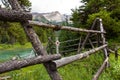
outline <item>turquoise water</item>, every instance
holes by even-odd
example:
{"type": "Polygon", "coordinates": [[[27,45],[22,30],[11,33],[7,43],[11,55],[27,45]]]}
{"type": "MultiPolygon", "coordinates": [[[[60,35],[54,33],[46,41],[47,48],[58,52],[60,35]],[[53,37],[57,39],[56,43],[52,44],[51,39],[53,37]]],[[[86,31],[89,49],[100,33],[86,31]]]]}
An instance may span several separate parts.
{"type": "Polygon", "coordinates": [[[19,49],[15,50],[1,50],[0,53],[0,61],[5,61],[13,59],[13,57],[26,58],[35,56],[34,55],[34,53],[32,49],[19,49]]]}

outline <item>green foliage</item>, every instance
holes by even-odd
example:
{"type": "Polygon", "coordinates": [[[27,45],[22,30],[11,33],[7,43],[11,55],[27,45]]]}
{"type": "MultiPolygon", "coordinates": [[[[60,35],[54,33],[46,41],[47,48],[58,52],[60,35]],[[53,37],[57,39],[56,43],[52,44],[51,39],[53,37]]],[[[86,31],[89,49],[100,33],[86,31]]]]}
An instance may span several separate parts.
{"type": "MultiPolygon", "coordinates": [[[[25,41],[27,41],[26,36],[24,32],[23,28],[21,28],[20,24],[16,23],[2,22],[1,20],[0,25],[0,44],[6,43],[7,44],[15,44],[13,43],[18,42],[23,45],[27,42],[25,41]]],[[[18,0],[22,8],[25,9],[25,10],[30,8],[31,4],[29,0],[18,0]]],[[[2,0],[2,2],[5,6],[6,8],[10,7],[8,1],[6,0],[2,0]]]]}
{"type": "MultiPolygon", "coordinates": [[[[77,61],[67,65],[58,69],[58,71],[62,77],[63,79],[64,80],[91,80],[94,74],[95,74],[97,70],[101,65],[103,61],[103,54],[100,52],[98,52],[98,53],[87,57],[86,59],[80,60],[77,61]]],[[[12,77],[12,80],[36,80],[40,79],[41,80],[50,80],[50,79],[44,67],[42,66],[44,65],[34,65],[36,66],[32,66],[28,67],[18,70],[10,72],[6,74],[0,74],[3,75],[7,75],[12,77]]],[[[108,79],[110,78],[108,77],[107,77],[108,79]]],[[[100,80],[102,80],[101,78],[100,80]]]]}
{"type": "Polygon", "coordinates": [[[26,43],[23,45],[22,45],[19,43],[15,43],[11,45],[12,44],[0,44],[0,50],[8,50],[21,49],[32,48],[32,47],[31,43],[28,42],[26,43]]]}
{"type": "Polygon", "coordinates": [[[36,66],[32,66],[30,67],[24,68],[20,70],[13,71],[8,74],[9,75],[12,77],[12,80],[40,80],[38,79],[43,80],[50,80],[49,76],[46,71],[44,67],[42,66],[44,65],[34,65],[36,66]]]}
{"type": "Polygon", "coordinates": [[[115,39],[117,37],[118,38],[120,34],[119,35],[120,30],[119,25],[120,27],[120,21],[116,21],[116,19],[112,19],[114,18],[110,17],[111,13],[104,10],[102,11],[101,11],[97,13],[89,15],[89,20],[88,18],[87,22],[89,26],[94,20],[94,19],[98,17],[99,19],[99,17],[102,18],[105,31],[107,32],[106,35],[107,39],[112,39],[110,38],[115,39]]]}
{"type": "MultiPolygon", "coordinates": [[[[26,35],[23,29],[19,23],[11,23],[7,22],[5,23],[1,23],[0,30],[0,44],[6,44],[4,43],[9,44],[11,44],[18,43],[18,42],[22,45],[24,45],[27,41],[26,35]]],[[[53,31],[49,29],[45,29],[38,27],[34,27],[34,28],[40,39],[43,43],[46,43],[48,39],[49,36],[51,36],[53,31]]]]}
{"type": "Polygon", "coordinates": [[[25,44],[27,40],[26,37],[25,33],[23,29],[20,25],[21,24],[15,23],[10,23],[10,27],[8,28],[9,32],[8,31],[9,36],[13,37],[10,39],[13,40],[11,39],[16,38],[16,41],[20,43],[21,44],[25,44]]]}
{"type": "Polygon", "coordinates": [[[72,12],[73,12],[71,20],[73,21],[74,25],[72,26],[77,27],[83,27],[79,25],[82,23],[80,21],[80,17],[78,9],[73,10],[72,8],[72,12]]]}
{"type": "Polygon", "coordinates": [[[103,55],[100,53],[97,54],[89,56],[85,59],[81,60],[79,60],[76,62],[70,63],[72,64],[67,65],[64,67],[59,69],[59,71],[63,78],[63,80],[91,80],[93,76],[96,72],[97,70],[100,66],[100,64],[102,64],[103,55]]]}
{"type": "MultiPolygon", "coordinates": [[[[101,52],[97,52],[96,54],[91,55],[86,58],[77,61],[67,65],[58,69],[58,71],[62,77],[63,79],[64,80],[90,80],[92,79],[94,74],[95,74],[102,64],[104,59],[103,60],[104,56],[102,50],[101,52]]],[[[36,65],[28,67],[22,69],[9,72],[8,72],[4,74],[0,74],[0,76],[11,76],[12,78],[12,80],[40,80],[38,79],[43,80],[50,80],[50,78],[48,74],[42,64],[37,64],[39,65],[36,65]]],[[[114,56],[113,54],[110,54],[109,63],[110,61],[110,67],[106,68],[101,75],[100,74],[99,80],[119,80],[120,78],[120,58],[119,56],[118,61],[115,61],[114,56]]]]}
{"type": "Polygon", "coordinates": [[[48,37],[50,37],[53,33],[53,31],[49,29],[39,28],[41,27],[35,26],[34,29],[37,34],[42,42],[45,43],[48,41],[48,37]]]}
{"type": "Polygon", "coordinates": [[[107,68],[102,74],[99,79],[100,80],[119,80],[120,78],[120,58],[119,56],[117,61],[116,61],[113,54],[110,54],[110,60],[109,58],[110,65],[111,66],[107,68]]]}
{"type": "Polygon", "coordinates": [[[22,8],[26,11],[31,11],[31,2],[28,0],[18,0],[20,5],[21,5],[22,8]]]}
{"type": "Polygon", "coordinates": [[[106,36],[107,34],[107,38],[108,40],[112,38],[113,39],[117,40],[119,39],[120,31],[120,27],[119,29],[120,23],[120,9],[119,4],[120,6],[120,0],[114,0],[116,1],[111,0],[107,1],[109,0],[82,0],[81,2],[84,4],[77,9],[72,10],[73,12],[72,16],[74,17],[72,19],[75,27],[78,26],[82,27],[83,28],[89,28],[92,23],[94,20],[94,19],[98,17],[103,19],[103,24],[106,32],[107,32],[106,36]]]}
{"type": "Polygon", "coordinates": [[[21,28],[20,24],[16,23],[11,23],[5,22],[7,23],[2,24],[0,28],[0,35],[1,33],[0,39],[0,43],[7,43],[14,44],[15,42],[19,42],[21,44],[25,44],[26,40],[27,42],[26,36],[24,32],[23,28],[21,28]]]}
{"type": "Polygon", "coordinates": [[[31,2],[28,0],[18,0],[20,4],[26,6],[26,7],[30,7],[31,6],[31,2]]]}

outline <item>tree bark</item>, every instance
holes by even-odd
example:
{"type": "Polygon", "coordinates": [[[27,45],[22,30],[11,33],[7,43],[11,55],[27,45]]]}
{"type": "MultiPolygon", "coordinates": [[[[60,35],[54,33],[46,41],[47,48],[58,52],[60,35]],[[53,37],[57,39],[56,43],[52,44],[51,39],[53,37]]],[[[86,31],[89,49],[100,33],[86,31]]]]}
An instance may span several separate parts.
{"type": "MultiPolygon", "coordinates": [[[[26,33],[34,48],[37,54],[40,55],[44,56],[48,54],[47,53],[43,46],[42,45],[42,44],[39,39],[37,35],[34,31],[32,27],[33,26],[27,26],[27,24],[23,23],[25,24],[22,24],[26,33]]],[[[47,62],[42,64],[44,65],[52,80],[62,80],[60,75],[59,75],[56,67],[53,63],[52,65],[52,61],[47,62]],[[52,66],[52,67],[51,68],[51,66],[52,66]],[[54,69],[53,70],[53,68],[54,68],[54,69]]]]}
{"type": "Polygon", "coordinates": [[[42,44],[40,40],[39,39],[39,38],[33,29],[31,25],[30,27],[28,22],[21,23],[22,27],[23,25],[24,30],[26,33],[27,37],[28,37],[30,42],[31,42],[33,47],[35,51],[38,55],[47,55],[47,53],[42,44]]]}
{"type": "Polygon", "coordinates": [[[53,55],[39,56],[38,57],[30,58],[22,60],[14,60],[10,61],[0,64],[0,73],[9,72],[7,71],[17,70],[24,67],[31,66],[33,65],[42,63],[51,61],[52,60],[56,60],[61,58],[61,55],[59,54],[55,54],[53,55]]]}
{"type": "Polygon", "coordinates": [[[85,58],[90,55],[106,47],[108,45],[106,44],[97,48],[91,49],[90,51],[86,51],[86,52],[78,54],[73,56],[67,57],[54,61],[54,63],[55,63],[57,68],[61,67],[65,65],[75,61],[81,59],[85,58]]]}
{"type": "Polygon", "coordinates": [[[19,6],[18,0],[8,0],[9,4],[10,3],[12,10],[14,10],[23,11],[23,10],[20,5],[19,6]]]}
{"type": "Polygon", "coordinates": [[[0,9],[0,20],[3,21],[16,22],[23,22],[27,20],[32,20],[32,14],[24,12],[17,11],[13,10],[10,10],[0,9]]]}

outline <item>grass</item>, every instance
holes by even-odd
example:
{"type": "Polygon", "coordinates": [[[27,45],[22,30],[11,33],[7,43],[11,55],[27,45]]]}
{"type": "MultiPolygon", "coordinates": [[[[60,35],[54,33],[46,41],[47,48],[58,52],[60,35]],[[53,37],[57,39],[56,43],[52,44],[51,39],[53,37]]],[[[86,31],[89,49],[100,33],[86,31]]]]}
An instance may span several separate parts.
{"type": "MultiPolygon", "coordinates": [[[[78,60],[78,61],[72,63],[58,69],[58,71],[62,77],[63,79],[64,80],[90,80],[94,77],[93,76],[97,71],[102,64],[103,60],[103,53],[101,52],[96,53],[98,54],[94,54],[82,60],[78,60]]],[[[50,80],[49,76],[46,71],[42,64],[38,64],[40,65],[36,65],[28,67],[18,70],[10,72],[3,74],[1,74],[1,76],[5,76],[7,75],[12,77],[12,79],[10,80],[50,80]]],[[[99,78],[99,80],[120,80],[120,59],[119,57],[118,61],[115,61],[114,55],[112,54],[111,53],[109,61],[110,63],[110,67],[103,71],[102,75],[99,78]]],[[[119,51],[120,53],[120,50],[119,51]]]]}
{"type": "MultiPolygon", "coordinates": [[[[63,79],[64,80],[91,80],[93,76],[94,73],[95,75],[95,73],[100,66],[100,63],[103,61],[101,57],[104,56],[100,53],[93,55],[88,57],[88,58],[82,60],[78,60],[78,61],[72,63],[58,69],[59,72],[63,79]],[[101,56],[98,56],[99,55],[101,56]]],[[[50,79],[46,71],[43,66],[44,65],[36,65],[34,66],[33,66],[21,69],[22,70],[11,71],[13,72],[6,73],[6,75],[8,75],[12,76],[12,79],[10,80],[50,80],[50,79]]]]}
{"type": "Polygon", "coordinates": [[[33,65],[35,66],[26,67],[28,68],[23,68],[23,69],[10,72],[9,75],[13,77],[12,78],[11,80],[50,80],[49,76],[43,66],[44,65],[33,65]]]}
{"type": "MultiPolygon", "coordinates": [[[[12,44],[14,45],[10,44],[0,44],[0,50],[10,50],[21,49],[32,48],[32,46],[30,42],[25,43],[24,45],[22,45],[18,43],[12,44]]],[[[43,43],[43,46],[46,46],[47,44],[48,43],[43,43]]]]}
{"type": "Polygon", "coordinates": [[[21,45],[18,43],[12,44],[14,45],[8,44],[0,44],[0,50],[13,50],[18,49],[31,48],[32,47],[31,43],[27,42],[29,43],[24,44],[26,45],[21,45]]]}

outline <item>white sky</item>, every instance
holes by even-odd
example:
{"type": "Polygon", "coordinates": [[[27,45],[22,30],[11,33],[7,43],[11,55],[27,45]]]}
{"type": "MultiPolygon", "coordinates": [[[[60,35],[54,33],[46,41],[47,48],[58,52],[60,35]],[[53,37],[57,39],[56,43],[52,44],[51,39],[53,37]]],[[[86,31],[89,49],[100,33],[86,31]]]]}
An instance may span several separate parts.
{"type": "Polygon", "coordinates": [[[32,3],[32,12],[46,13],[47,12],[58,11],[63,14],[71,14],[71,12],[72,14],[71,9],[74,9],[80,6],[81,5],[80,0],[30,0],[32,3]]]}

